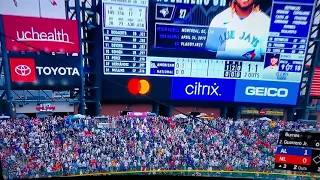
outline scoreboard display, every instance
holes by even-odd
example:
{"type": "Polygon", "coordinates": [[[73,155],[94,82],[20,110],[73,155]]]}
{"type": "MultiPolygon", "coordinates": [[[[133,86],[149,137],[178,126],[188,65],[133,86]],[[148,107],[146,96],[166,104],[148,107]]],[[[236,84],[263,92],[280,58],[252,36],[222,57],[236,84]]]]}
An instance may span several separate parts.
{"type": "Polygon", "coordinates": [[[275,169],[287,170],[320,173],[320,133],[298,132],[286,131],[281,132],[275,157],[275,169]]]}
{"type": "Polygon", "coordinates": [[[104,75],[132,75],[155,76],[215,78],[281,81],[292,82],[300,82],[308,40],[309,30],[314,8],[314,0],[226,0],[103,0],[103,43],[104,47],[103,54],[104,75]],[[251,13],[243,17],[236,12],[238,7],[253,8],[251,13]]]}
{"type": "MultiPolygon", "coordinates": [[[[167,99],[171,100],[237,102],[292,105],[296,105],[308,42],[310,29],[314,14],[315,0],[102,0],[103,56],[103,69],[104,75],[114,75],[126,78],[133,76],[139,76],[143,78],[149,78],[165,77],[171,81],[171,93],[167,99]]],[[[121,97],[116,94],[106,93],[110,98],[121,97]]],[[[150,92],[155,92],[154,88],[150,92]]]]}

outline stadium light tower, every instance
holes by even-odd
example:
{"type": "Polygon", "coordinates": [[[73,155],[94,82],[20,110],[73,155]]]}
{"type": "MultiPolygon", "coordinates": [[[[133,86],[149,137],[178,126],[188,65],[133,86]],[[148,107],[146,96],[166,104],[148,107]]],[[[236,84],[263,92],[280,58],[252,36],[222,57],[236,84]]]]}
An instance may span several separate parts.
{"type": "Polygon", "coordinates": [[[67,19],[78,19],[80,28],[79,32],[81,41],[83,68],[85,71],[83,75],[83,86],[77,93],[78,97],[80,101],[80,112],[90,115],[100,115],[100,90],[102,69],[101,68],[101,64],[99,60],[101,52],[97,52],[95,47],[100,45],[99,36],[101,28],[96,28],[100,26],[99,15],[99,3],[102,3],[98,0],[68,0],[66,2],[67,12],[67,19]]]}
{"type": "Polygon", "coordinates": [[[311,105],[311,100],[310,93],[312,81],[313,74],[316,66],[317,59],[319,59],[320,49],[319,43],[320,39],[320,35],[319,30],[320,26],[319,21],[320,23],[320,1],[318,0],[315,8],[311,30],[309,40],[309,44],[307,48],[307,55],[305,60],[304,69],[302,76],[301,82],[300,95],[298,103],[298,108],[297,108],[300,112],[299,118],[304,119],[308,119],[309,111],[311,108],[310,103],[311,105]]]}

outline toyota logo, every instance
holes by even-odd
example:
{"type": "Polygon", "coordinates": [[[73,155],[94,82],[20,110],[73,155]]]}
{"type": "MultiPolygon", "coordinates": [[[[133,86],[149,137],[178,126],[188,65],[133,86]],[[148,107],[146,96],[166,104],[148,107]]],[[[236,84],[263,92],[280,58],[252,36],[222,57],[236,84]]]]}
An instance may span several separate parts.
{"type": "Polygon", "coordinates": [[[31,74],[31,68],[29,66],[25,65],[19,65],[15,67],[15,73],[21,76],[27,76],[31,74]]]}

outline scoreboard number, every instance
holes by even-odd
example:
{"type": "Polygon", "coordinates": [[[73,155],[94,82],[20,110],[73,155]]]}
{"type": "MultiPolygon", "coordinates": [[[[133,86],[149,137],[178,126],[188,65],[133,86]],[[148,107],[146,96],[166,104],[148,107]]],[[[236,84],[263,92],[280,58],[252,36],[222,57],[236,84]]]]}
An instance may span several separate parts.
{"type": "Polygon", "coordinates": [[[242,63],[243,62],[237,61],[225,61],[224,73],[224,77],[236,78],[240,78],[241,77],[242,63]]]}
{"type": "Polygon", "coordinates": [[[175,63],[176,75],[184,75],[185,73],[185,65],[186,67],[185,62],[183,58],[182,60],[175,63]]]}
{"type": "Polygon", "coordinates": [[[251,64],[251,63],[246,66],[248,67],[243,69],[246,69],[246,72],[244,72],[244,77],[247,78],[260,78],[259,68],[259,64],[251,64]]]}
{"type": "MultiPolygon", "coordinates": [[[[251,66],[253,65],[249,64],[248,65],[248,72],[252,71],[251,70],[251,66]]],[[[258,70],[258,64],[256,64],[255,67],[255,72],[259,71],[258,70]]]]}
{"type": "Polygon", "coordinates": [[[305,159],[304,157],[302,160],[303,163],[306,163],[307,161],[306,157],[305,159]]]}
{"type": "Polygon", "coordinates": [[[187,12],[187,10],[185,9],[180,9],[180,13],[179,18],[184,19],[185,19],[187,12]]]}
{"type": "Polygon", "coordinates": [[[176,73],[178,75],[178,74],[184,75],[184,70],[180,70],[180,71],[177,68],[176,73]],[[180,72],[180,73],[179,72],[180,72]]]}

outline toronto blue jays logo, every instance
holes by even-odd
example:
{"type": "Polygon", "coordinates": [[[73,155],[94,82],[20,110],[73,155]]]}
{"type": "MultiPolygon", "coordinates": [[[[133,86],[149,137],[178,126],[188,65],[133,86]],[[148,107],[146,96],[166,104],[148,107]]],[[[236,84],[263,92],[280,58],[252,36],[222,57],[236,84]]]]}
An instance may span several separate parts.
{"type": "Polygon", "coordinates": [[[164,17],[165,17],[169,14],[169,10],[167,6],[166,8],[161,9],[160,12],[163,16],[164,17]]]}
{"type": "Polygon", "coordinates": [[[246,58],[251,60],[256,56],[255,49],[254,49],[250,51],[249,51],[242,55],[243,57],[247,57],[246,58]]]}

